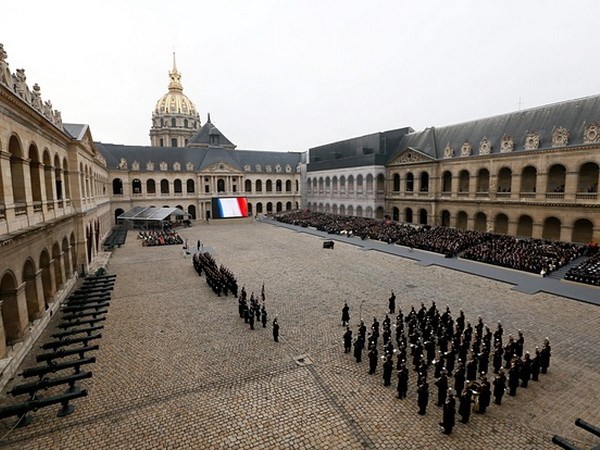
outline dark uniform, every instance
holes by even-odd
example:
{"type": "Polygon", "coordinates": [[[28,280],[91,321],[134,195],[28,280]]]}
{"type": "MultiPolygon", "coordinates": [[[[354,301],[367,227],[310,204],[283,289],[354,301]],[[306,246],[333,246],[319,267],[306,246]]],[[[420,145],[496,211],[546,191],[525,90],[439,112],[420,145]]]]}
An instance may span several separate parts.
{"type": "Polygon", "coordinates": [[[480,387],[479,400],[479,406],[478,413],[484,414],[486,410],[490,403],[491,398],[491,394],[490,385],[487,379],[485,377],[482,382],[480,387]]]}
{"type": "Polygon", "coordinates": [[[443,371],[441,375],[435,382],[435,384],[438,388],[438,397],[437,406],[440,407],[444,406],[446,399],[448,391],[448,379],[445,373],[443,371]]]}
{"type": "Polygon", "coordinates": [[[520,375],[521,381],[521,387],[526,388],[528,387],[528,383],[531,377],[531,371],[532,362],[529,353],[527,352],[521,365],[520,375]]]}
{"type": "Polygon", "coordinates": [[[274,318],[272,326],[273,326],[273,337],[275,342],[280,342],[278,341],[279,333],[279,325],[277,319],[278,318],[274,318]]]}
{"type": "Polygon", "coordinates": [[[419,410],[418,415],[425,415],[428,402],[429,398],[428,383],[424,381],[417,389],[419,410]]]}
{"type": "Polygon", "coordinates": [[[391,380],[393,368],[393,364],[391,355],[389,355],[386,359],[383,365],[383,372],[384,386],[390,386],[391,384],[391,380]]]}
{"type": "Polygon", "coordinates": [[[468,423],[470,417],[471,409],[472,398],[472,394],[471,390],[467,387],[468,388],[463,389],[462,394],[460,395],[458,412],[461,416],[461,422],[464,424],[468,423]]]}
{"type": "Polygon", "coordinates": [[[493,394],[495,398],[495,404],[501,405],[503,395],[504,395],[506,387],[506,375],[502,370],[499,375],[495,378],[493,383],[494,387],[493,394]]]}
{"type": "Polygon", "coordinates": [[[347,326],[349,324],[350,318],[349,311],[349,307],[346,302],[344,306],[342,309],[342,324],[343,326],[347,326]]]}
{"type": "Polygon", "coordinates": [[[539,380],[540,366],[540,352],[538,348],[536,346],[536,353],[532,360],[531,369],[531,378],[534,382],[539,380]]]}
{"type": "Polygon", "coordinates": [[[456,406],[456,401],[451,391],[448,397],[443,406],[443,419],[440,424],[443,428],[444,434],[450,434],[455,424],[456,406]]]}
{"type": "Polygon", "coordinates": [[[355,339],[354,346],[354,356],[355,358],[357,363],[360,363],[362,359],[362,351],[364,347],[364,340],[363,338],[360,334],[356,340],[355,339]]]}
{"type": "Polygon", "coordinates": [[[344,341],[344,347],[345,353],[349,353],[351,349],[352,345],[352,332],[349,327],[347,327],[343,337],[344,341]]]}
{"type": "Polygon", "coordinates": [[[408,387],[408,383],[409,373],[408,369],[403,365],[398,372],[398,380],[397,391],[398,393],[397,398],[402,399],[406,398],[407,391],[408,387]]]}
{"type": "Polygon", "coordinates": [[[396,297],[393,291],[391,292],[391,296],[388,301],[389,311],[390,314],[394,314],[395,313],[396,303],[395,305],[396,297]]]}
{"type": "Polygon", "coordinates": [[[372,347],[369,351],[368,355],[369,359],[369,374],[374,374],[376,373],[376,369],[378,362],[378,352],[376,348],[377,347],[372,347]]]}
{"type": "Polygon", "coordinates": [[[548,339],[545,339],[544,342],[542,349],[540,353],[540,371],[542,374],[546,374],[550,363],[551,351],[551,347],[548,339]]]}

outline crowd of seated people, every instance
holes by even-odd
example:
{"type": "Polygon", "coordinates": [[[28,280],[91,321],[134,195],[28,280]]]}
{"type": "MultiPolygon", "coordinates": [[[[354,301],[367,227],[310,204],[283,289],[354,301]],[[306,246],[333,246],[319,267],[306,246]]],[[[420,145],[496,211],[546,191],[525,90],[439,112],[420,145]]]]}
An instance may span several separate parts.
{"type": "Polygon", "coordinates": [[[155,246],[183,244],[183,239],[179,236],[177,232],[168,229],[161,231],[140,231],[137,238],[142,240],[142,246],[155,246]]]}
{"type": "Polygon", "coordinates": [[[474,247],[469,248],[462,253],[463,258],[524,271],[545,275],[562,267],[571,261],[583,255],[585,247],[576,244],[539,239],[525,238],[518,238],[502,235],[492,235],[492,238],[474,247]]]}
{"type": "Polygon", "coordinates": [[[597,286],[600,286],[600,253],[598,245],[595,243],[589,243],[587,246],[587,254],[592,256],[590,258],[577,266],[570,269],[565,276],[566,281],[567,280],[589,284],[597,286]]]}
{"type": "Polygon", "coordinates": [[[388,219],[374,219],[313,212],[305,210],[276,215],[275,220],[305,227],[311,226],[325,232],[371,239],[443,254],[447,257],[461,256],[468,259],[539,274],[544,276],[560,268],[586,253],[586,246],[562,242],[528,238],[520,238],[477,231],[445,227],[419,226],[400,224],[388,219]]]}

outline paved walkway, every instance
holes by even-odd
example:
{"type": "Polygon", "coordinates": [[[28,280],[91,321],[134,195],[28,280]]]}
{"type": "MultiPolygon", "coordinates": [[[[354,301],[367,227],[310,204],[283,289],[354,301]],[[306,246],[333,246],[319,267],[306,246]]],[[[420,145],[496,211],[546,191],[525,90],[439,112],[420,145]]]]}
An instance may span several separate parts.
{"type": "Polygon", "coordinates": [[[460,258],[446,258],[442,255],[434,253],[381,242],[371,240],[332,234],[316,230],[315,228],[304,228],[267,219],[262,220],[272,225],[288,228],[302,233],[306,233],[328,239],[355,245],[366,251],[375,250],[399,256],[413,260],[423,266],[435,265],[446,268],[485,277],[490,279],[507,283],[514,285],[513,289],[530,294],[544,292],[593,304],[600,305],[600,288],[595,286],[567,281],[549,277],[542,277],[538,275],[460,258]]]}
{"type": "MultiPolygon", "coordinates": [[[[90,394],[73,402],[77,410],[65,418],[56,417],[58,407],[43,408],[32,414],[34,420],[28,427],[12,430],[13,418],[0,420],[0,446],[9,449],[256,449],[341,449],[557,450],[550,440],[556,432],[587,450],[600,441],[573,425],[577,416],[597,424],[600,413],[600,307],[541,292],[531,295],[512,289],[508,284],[431,264],[422,266],[404,258],[338,242],[334,251],[322,249],[320,237],[258,222],[223,226],[199,225],[179,231],[190,242],[203,241],[218,263],[229,267],[246,290],[258,294],[264,281],[270,322],[276,314],[281,325],[280,343],[274,343],[270,326],[251,331],[239,317],[235,298],[216,296],[193,270],[190,256],[184,256],[181,246],[143,247],[131,232],[124,246],[114,251],[107,270],[118,275],[93,366],[89,366],[94,378],[77,383],[90,394]],[[528,352],[548,336],[554,349],[549,373],[497,406],[493,404],[485,415],[474,414],[467,425],[458,423],[450,437],[440,433],[441,410],[434,405],[434,386],[426,416],[417,415],[415,373],[411,372],[407,399],[398,401],[394,387],[384,387],[380,363],[376,375],[368,375],[367,360],[357,364],[342,348],[341,308],[347,300],[354,331],[360,316],[383,318],[391,288],[397,293],[397,306],[408,312],[410,306],[435,301],[443,309],[447,303],[455,315],[461,308],[473,323],[480,314],[489,325],[501,319],[507,335],[523,329],[528,352]]],[[[40,343],[49,340],[62,313],[57,314],[20,369],[34,366],[40,343]]],[[[46,397],[63,392],[65,386],[42,392],[46,397]]],[[[0,404],[13,404],[18,400],[4,395],[0,404]]],[[[17,377],[4,391],[23,381],[17,377]]]]}

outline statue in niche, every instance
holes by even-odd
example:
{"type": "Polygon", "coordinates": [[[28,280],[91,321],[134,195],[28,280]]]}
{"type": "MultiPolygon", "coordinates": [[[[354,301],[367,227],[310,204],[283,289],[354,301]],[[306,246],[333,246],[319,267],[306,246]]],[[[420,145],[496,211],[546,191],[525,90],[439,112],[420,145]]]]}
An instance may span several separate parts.
{"type": "Polygon", "coordinates": [[[119,163],[118,165],[118,169],[124,169],[126,170],[128,166],[127,162],[125,158],[121,158],[119,163]]]}
{"type": "Polygon", "coordinates": [[[151,161],[147,161],[146,166],[146,170],[149,171],[154,171],[154,163],[151,161]]]}

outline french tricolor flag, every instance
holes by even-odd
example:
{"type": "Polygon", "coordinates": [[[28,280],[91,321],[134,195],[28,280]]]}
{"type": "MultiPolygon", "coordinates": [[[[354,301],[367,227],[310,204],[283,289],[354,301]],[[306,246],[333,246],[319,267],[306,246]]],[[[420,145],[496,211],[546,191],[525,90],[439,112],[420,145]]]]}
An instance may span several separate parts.
{"type": "Polygon", "coordinates": [[[247,217],[248,213],[247,198],[243,197],[239,197],[235,198],[223,198],[217,199],[217,207],[219,215],[218,216],[219,218],[240,217],[247,217]]]}

